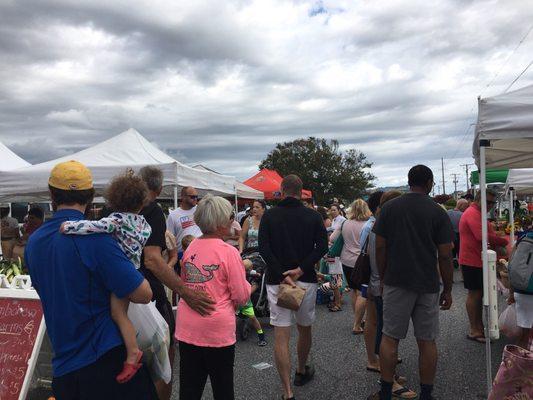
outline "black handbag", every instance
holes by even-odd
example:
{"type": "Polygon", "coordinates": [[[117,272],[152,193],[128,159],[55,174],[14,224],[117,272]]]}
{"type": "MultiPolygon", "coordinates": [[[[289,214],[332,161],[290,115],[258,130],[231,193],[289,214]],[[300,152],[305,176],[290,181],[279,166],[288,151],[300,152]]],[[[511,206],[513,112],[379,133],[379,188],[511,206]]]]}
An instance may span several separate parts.
{"type": "Polygon", "coordinates": [[[361,250],[361,252],[357,259],[354,267],[352,272],[350,276],[350,286],[354,289],[360,289],[363,284],[369,285],[368,284],[370,280],[371,271],[370,262],[370,258],[367,250],[368,248],[369,236],[368,236],[361,250]]]}

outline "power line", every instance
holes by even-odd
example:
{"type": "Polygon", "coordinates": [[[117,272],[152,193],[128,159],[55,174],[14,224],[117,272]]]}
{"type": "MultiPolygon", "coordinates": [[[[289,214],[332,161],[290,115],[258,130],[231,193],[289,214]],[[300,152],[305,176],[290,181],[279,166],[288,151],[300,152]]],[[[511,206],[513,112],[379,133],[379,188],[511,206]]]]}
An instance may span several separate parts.
{"type": "Polygon", "coordinates": [[[514,79],[504,92],[505,93],[512,87],[529,68],[532,64],[533,66],[533,59],[522,72],[514,79]]]}
{"type": "MultiPolygon", "coordinates": [[[[494,83],[496,79],[510,60],[511,58],[525,41],[533,29],[533,25],[532,24],[526,33],[520,40],[513,50],[502,64],[491,80],[483,89],[479,96],[480,98],[484,92],[494,83]]],[[[474,106],[470,109],[468,120],[468,124],[462,138],[453,155],[451,158],[454,159],[461,148],[463,143],[467,136],[473,121],[471,116],[474,110],[474,106]]],[[[522,76],[533,63],[533,60],[526,68],[509,86],[504,93],[522,76]]]]}
{"type": "MultiPolygon", "coordinates": [[[[487,89],[492,85],[503,69],[506,66],[510,59],[526,39],[529,35],[533,29],[533,25],[531,25],[527,32],[522,38],[517,45],[504,62],[500,68],[496,73],[491,81],[485,87],[484,91],[487,89]]],[[[482,96],[483,92],[479,95],[482,96]]]]}

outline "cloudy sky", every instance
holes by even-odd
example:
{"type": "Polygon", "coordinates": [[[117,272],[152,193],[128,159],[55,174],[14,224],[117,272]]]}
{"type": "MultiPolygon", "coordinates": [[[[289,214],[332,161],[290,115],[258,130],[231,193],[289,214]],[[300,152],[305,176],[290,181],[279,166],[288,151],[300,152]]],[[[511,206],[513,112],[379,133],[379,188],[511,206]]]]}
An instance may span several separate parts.
{"type": "MultiPolygon", "coordinates": [[[[407,169],[415,163],[428,163],[440,175],[440,157],[445,157],[447,189],[452,185],[451,173],[459,173],[459,187],[465,187],[465,170],[458,165],[473,161],[470,156],[478,95],[489,96],[501,93],[528,64],[533,53],[533,33],[526,37],[532,26],[533,6],[528,0],[474,1],[449,0],[415,1],[280,1],[276,0],[192,1],[100,1],[0,0],[0,140],[31,163],[45,161],[90,146],[132,127],[174,157],[188,164],[200,164],[244,179],[256,172],[258,163],[277,143],[311,135],[339,140],[342,149],[359,149],[375,164],[371,171],[377,176],[376,185],[404,184],[407,169]]],[[[513,90],[533,82],[533,68],[514,85],[513,90]]]]}

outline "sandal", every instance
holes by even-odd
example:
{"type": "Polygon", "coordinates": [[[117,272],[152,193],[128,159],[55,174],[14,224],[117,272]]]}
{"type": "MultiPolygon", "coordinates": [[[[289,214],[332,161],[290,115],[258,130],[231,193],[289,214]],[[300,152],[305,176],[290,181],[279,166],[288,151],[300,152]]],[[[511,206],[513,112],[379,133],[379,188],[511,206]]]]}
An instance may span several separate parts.
{"type": "Polygon", "coordinates": [[[392,392],[392,396],[393,398],[404,399],[413,399],[417,398],[417,393],[413,391],[406,387],[402,387],[392,392]]]}
{"type": "Polygon", "coordinates": [[[379,368],[368,367],[367,365],[366,370],[372,372],[379,373],[381,372],[379,368]]]}
{"type": "Polygon", "coordinates": [[[116,381],[121,384],[125,383],[132,379],[133,377],[142,366],[141,360],[143,355],[143,352],[139,350],[135,364],[125,362],[122,370],[116,377],[116,381]]]}
{"type": "Polygon", "coordinates": [[[403,376],[398,375],[400,374],[395,374],[394,377],[395,381],[400,385],[405,385],[407,382],[407,378],[403,376]]]}
{"type": "Polygon", "coordinates": [[[359,335],[364,333],[364,330],[363,329],[359,330],[357,330],[353,329],[352,332],[353,335],[359,335]]]}
{"type": "Polygon", "coordinates": [[[330,308],[329,309],[330,312],[335,312],[342,311],[342,308],[338,306],[334,306],[330,308]]]}
{"type": "Polygon", "coordinates": [[[469,334],[465,337],[469,340],[484,344],[486,343],[486,338],[483,336],[485,335],[479,335],[473,336],[469,334]]]}

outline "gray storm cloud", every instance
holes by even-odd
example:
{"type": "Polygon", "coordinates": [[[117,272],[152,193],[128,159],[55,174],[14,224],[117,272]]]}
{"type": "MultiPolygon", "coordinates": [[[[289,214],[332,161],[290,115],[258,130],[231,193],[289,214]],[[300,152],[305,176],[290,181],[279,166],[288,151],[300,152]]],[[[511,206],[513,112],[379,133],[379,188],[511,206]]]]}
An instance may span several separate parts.
{"type": "MultiPolygon", "coordinates": [[[[358,148],[375,164],[376,185],[403,184],[408,167],[414,163],[426,163],[436,170],[445,156],[449,172],[461,172],[459,164],[469,161],[472,135],[469,124],[475,121],[477,95],[493,95],[502,91],[530,60],[533,38],[528,37],[516,52],[512,51],[530,27],[533,10],[525,1],[399,1],[375,2],[258,0],[254,1],[135,2],[119,1],[34,1],[0,2],[0,140],[30,162],[44,161],[95,144],[132,126],[168,153],[190,164],[200,164],[243,179],[255,172],[258,163],[278,142],[309,136],[338,139],[343,149],[358,148]]],[[[533,75],[525,75],[517,86],[529,84],[533,75]]]]}

